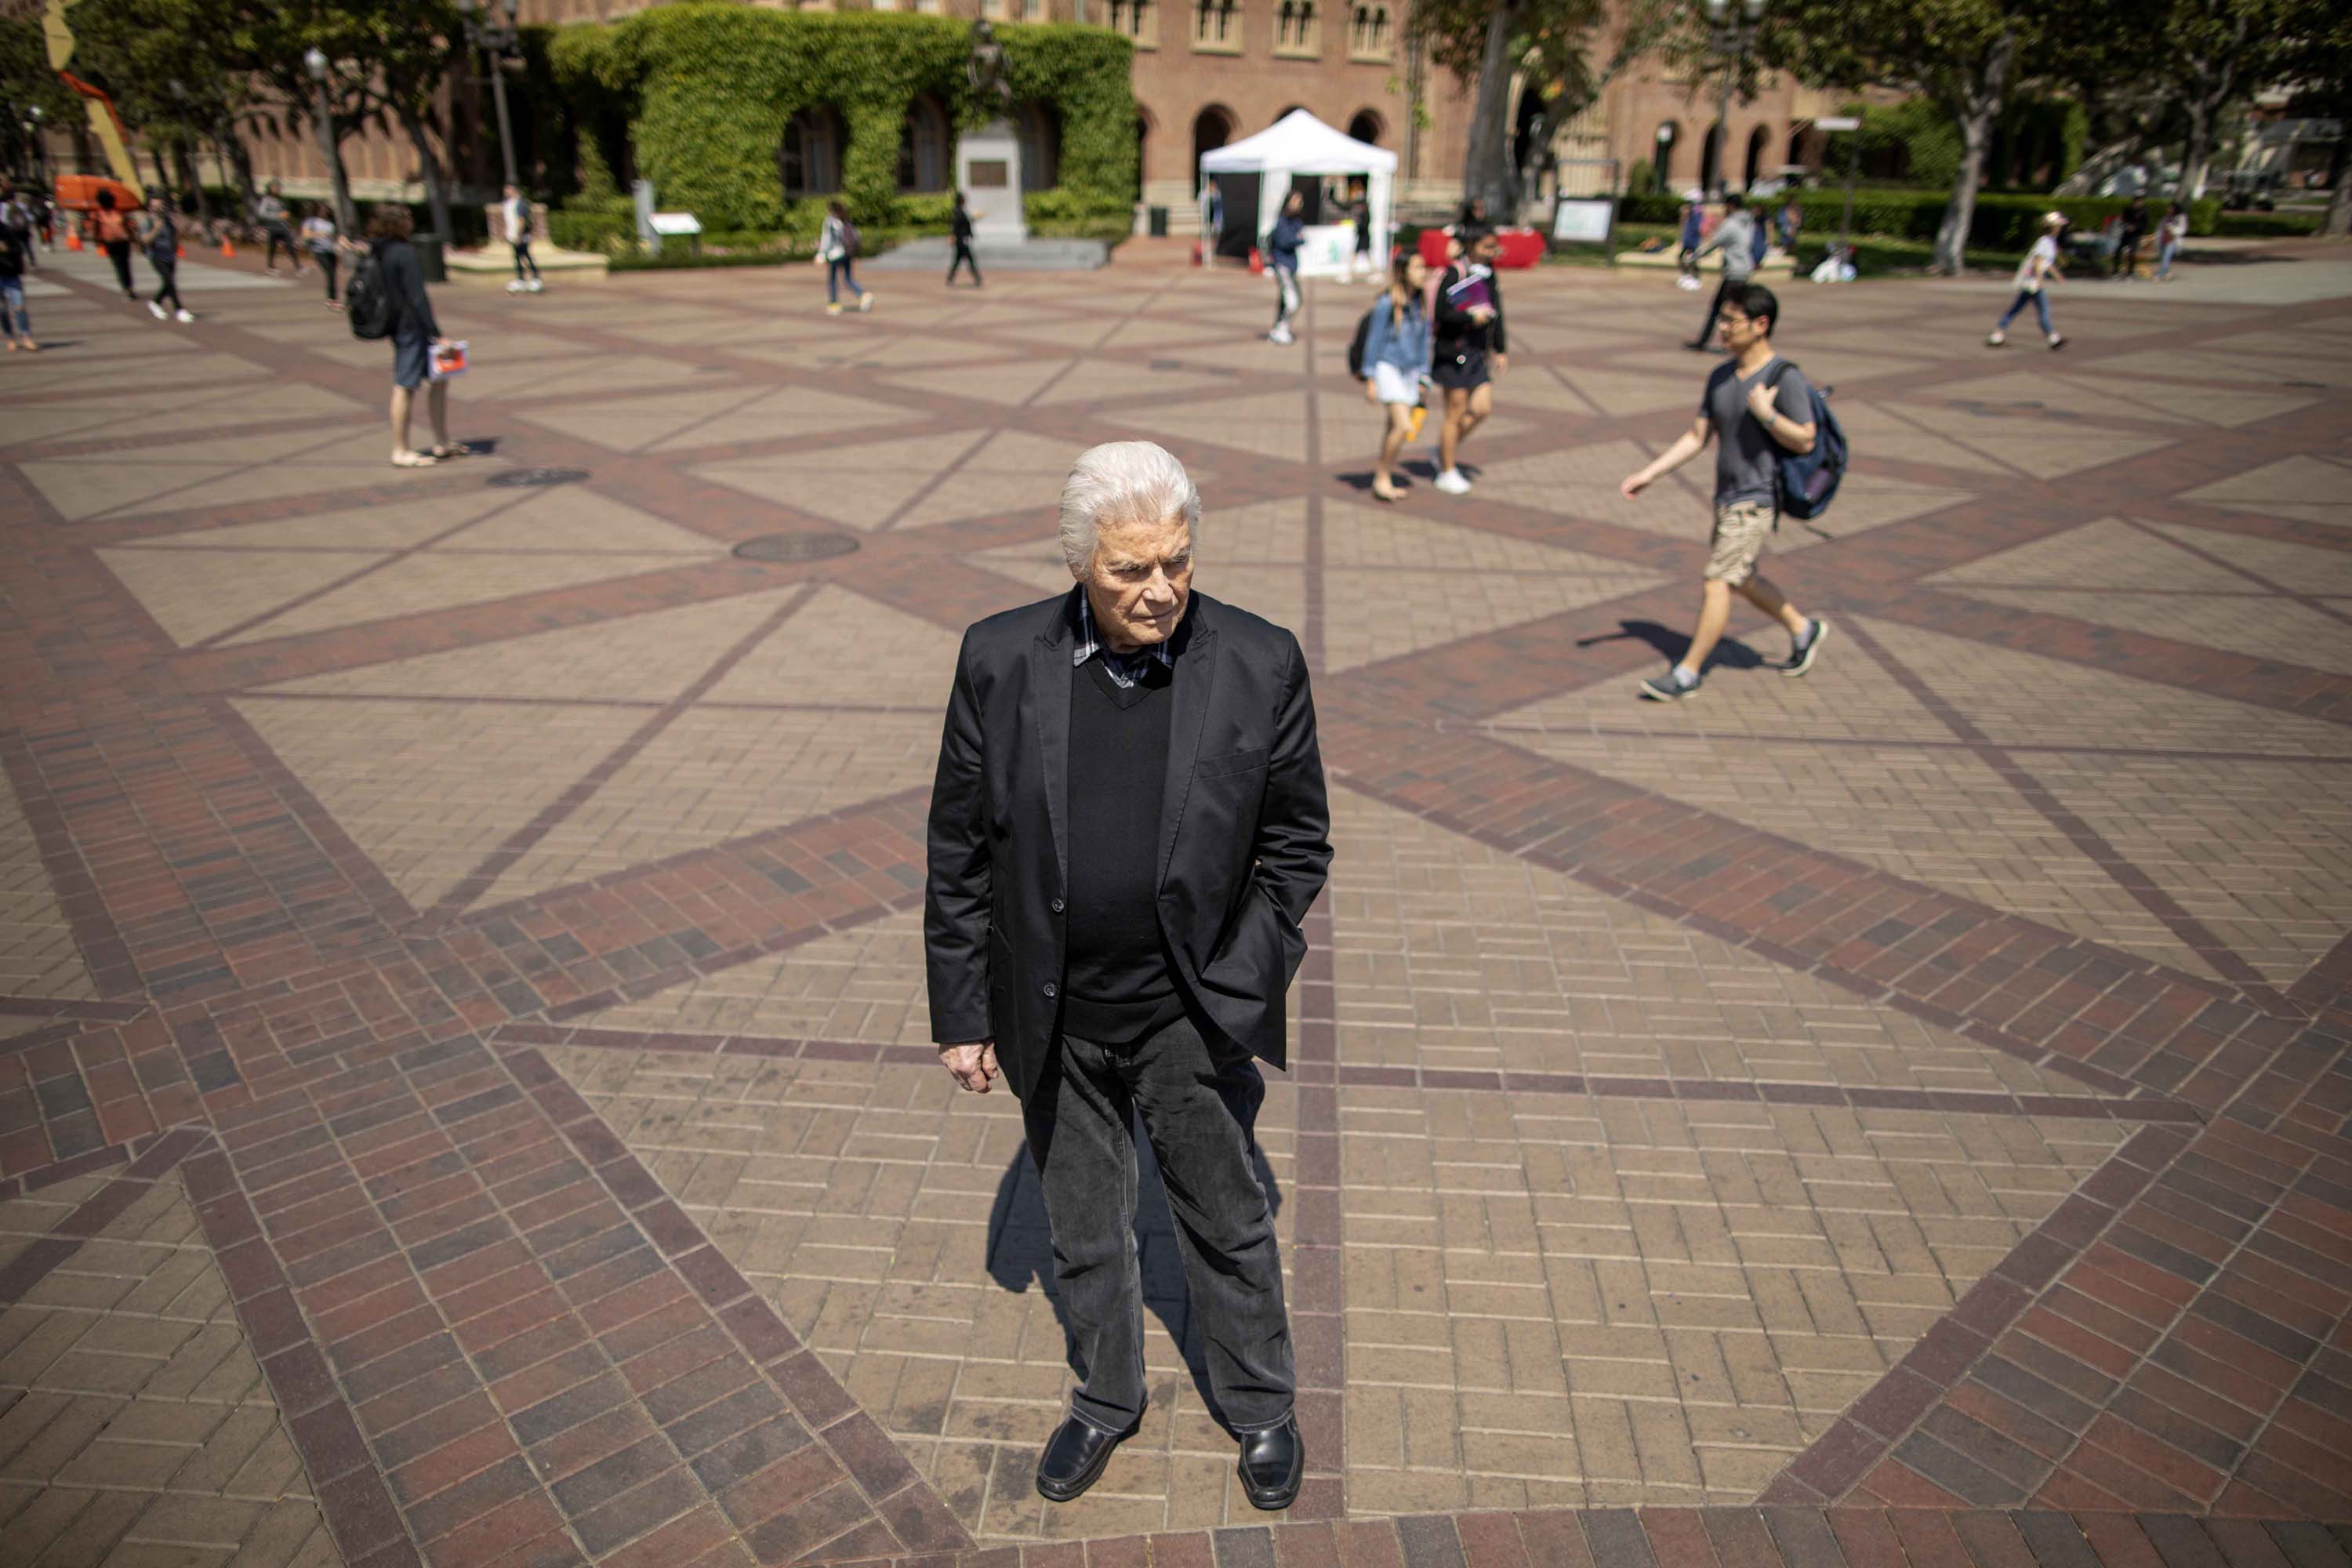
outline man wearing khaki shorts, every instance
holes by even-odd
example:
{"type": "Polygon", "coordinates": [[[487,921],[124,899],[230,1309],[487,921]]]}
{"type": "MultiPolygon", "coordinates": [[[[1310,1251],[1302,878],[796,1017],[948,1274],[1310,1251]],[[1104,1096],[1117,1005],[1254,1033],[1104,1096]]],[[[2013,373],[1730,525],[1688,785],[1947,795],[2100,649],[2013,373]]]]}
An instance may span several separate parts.
{"type": "Polygon", "coordinates": [[[1805,618],[1756,568],[1777,518],[1777,456],[1781,449],[1799,455],[1811,451],[1816,437],[1810,392],[1799,369],[1780,360],[1770,340],[1779,310],[1774,294],[1759,284],[1727,285],[1719,332],[1732,358],[1708,377],[1694,425],[1655,460],[1622,481],[1620,491],[1629,499],[1702,450],[1712,434],[1718,438],[1714,528],[1697,626],[1683,659],[1664,676],[1643,682],[1638,694],[1650,700],[1676,701],[1696,693],[1706,660],[1726,628],[1734,591],[1784,626],[1793,638],[1791,656],[1779,667],[1784,676],[1802,676],[1811,669],[1829,627],[1825,620],[1805,618]]]}

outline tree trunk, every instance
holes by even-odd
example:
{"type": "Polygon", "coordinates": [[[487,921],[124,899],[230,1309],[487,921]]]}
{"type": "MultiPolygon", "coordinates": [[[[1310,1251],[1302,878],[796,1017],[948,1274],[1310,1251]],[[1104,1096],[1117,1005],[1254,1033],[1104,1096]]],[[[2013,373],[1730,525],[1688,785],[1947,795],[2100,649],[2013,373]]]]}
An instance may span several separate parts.
{"type": "Polygon", "coordinates": [[[249,154],[231,124],[225,121],[216,131],[215,136],[216,154],[223,168],[232,178],[238,193],[239,209],[235,222],[241,227],[249,221],[257,201],[249,154]]]}
{"type": "Polygon", "coordinates": [[[330,160],[333,195],[339,226],[346,233],[352,232],[358,226],[357,213],[352,196],[347,168],[341,153],[343,117],[337,117],[323,130],[313,128],[331,154],[330,160]]]}
{"type": "Polygon", "coordinates": [[[1963,142],[1963,154],[1944,217],[1937,232],[1932,271],[1956,277],[1965,273],[1965,252],[1994,121],[2000,111],[2015,46],[2014,36],[2005,32],[1988,54],[1956,115],[1963,142]]]}
{"type": "Polygon", "coordinates": [[[1504,0],[1490,17],[1481,61],[1474,114],[1465,159],[1464,200],[1484,199],[1489,224],[1503,224],[1516,219],[1516,174],[1510,152],[1509,92],[1512,73],[1508,52],[1509,35],[1517,14],[1518,0],[1504,0]]]}
{"type": "Polygon", "coordinates": [[[2329,170],[2330,195],[2320,231],[2323,236],[2339,238],[2352,237],[2352,136],[2339,135],[2332,153],[2329,170]]]}
{"type": "Polygon", "coordinates": [[[423,118],[410,107],[403,104],[395,111],[415,151],[421,178],[425,189],[431,224],[435,232],[444,237],[445,243],[456,244],[446,189],[439,162],[433,148],[423,118]]]}
{"type": "Polygon", "coordinates": [[[2184,145],[2183,163],[2177,187],[2182,201],[2194,201],[2202,195],[2211,152],[2212,108],[2203,100],[2193,100],[2187,105],[2189,120],[2189,132],[2184,145]]]}
{"type": "Polygon", "coordinates": [[[196,146],[192,139],[183,137],[174,143],[174,157],[184,185],[194,194],[198,220],[206,235],[212,232],[213,216],[208,195],[196,160],[196,146]]]}

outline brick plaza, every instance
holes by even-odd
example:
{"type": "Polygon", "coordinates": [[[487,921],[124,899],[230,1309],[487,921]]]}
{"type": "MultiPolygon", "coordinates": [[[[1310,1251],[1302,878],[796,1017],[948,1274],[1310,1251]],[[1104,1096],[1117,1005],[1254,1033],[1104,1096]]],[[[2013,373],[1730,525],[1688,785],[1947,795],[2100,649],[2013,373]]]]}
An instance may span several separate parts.
{"type": "Polygon", "coordinates": [[[1858,467],[1819,527],[1782,524],[1773,574],[1836,633],[1810,679],[1776,676],[1785,639],[1743,609],[1700,700],[1664,710],[1633,699],[1688,628],[1706,547],[1704,463],[1627,503],[1615,483],[1685,426],[1707,362],[1679,349],[1705,299],[1573,268],[1507,279],[1514,354],[1462,500],[1435,493],[1420,447],[1402,506],[1367,493],[1374,420],[1343,360],[1363,289],[1315,286],[1297,347],[1271,347],[1259,280],[1140,265],[960,290],[884,272],[874,315],[827,320],[807,268],[646,276],[521,297],[449,287],[436,306],[477,360],[453,398],[471,458],[411,473],[386,465],[385,359],[299,287],[192,260],[182,273],[198,325],[160,327],[68,257],[29,302],[48,353],[0,365],[0,1559],[13,1568],[919,1563],[989,1568],[2346,1568],[2352,1514],[2352,263],[2296,247],[2174,287],[2062,289],[2067,353],[1983,347],[1997,282],[1784,289],[1783,347],[1834,395],[1858,467]],[[1167,1210],[1144,1209],[1153,1411],[1087,1498],[1046,1506],[1030,1471],[1068,1387],[1041,1205],[1012,1100],[957,1095],[925,1038],[920,824],[960,628],[1062,587],[1052,502],[1076,451],[1137,437],[1176,451],[1205,492],[1199,586],[1297,629],[1314,668],[1339,850],[1261,1128],[1288,1268],[1310,1480],[1280,1521],[1250,1510],[1199,1388],[1167,1210]]]}

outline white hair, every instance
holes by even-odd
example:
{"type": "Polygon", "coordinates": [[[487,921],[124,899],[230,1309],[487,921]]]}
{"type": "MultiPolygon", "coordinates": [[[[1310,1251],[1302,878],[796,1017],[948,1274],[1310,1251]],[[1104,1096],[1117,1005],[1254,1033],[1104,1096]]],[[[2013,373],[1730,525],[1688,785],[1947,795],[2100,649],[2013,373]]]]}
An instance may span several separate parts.
{"type": "Polygon", "coordinates": [[[1197,533],[1202,510],[1200,495],[1180,461],[1160,446],[1144,440],[1098,444],[1079,456],[1066,480],[1060,497],[1059,537],[1066,561],[1074,573],[1084,572],[1094,555],[1098,526],[1103,522],[1163,521],[1181,513],[1190,530],[1197,533]]]}

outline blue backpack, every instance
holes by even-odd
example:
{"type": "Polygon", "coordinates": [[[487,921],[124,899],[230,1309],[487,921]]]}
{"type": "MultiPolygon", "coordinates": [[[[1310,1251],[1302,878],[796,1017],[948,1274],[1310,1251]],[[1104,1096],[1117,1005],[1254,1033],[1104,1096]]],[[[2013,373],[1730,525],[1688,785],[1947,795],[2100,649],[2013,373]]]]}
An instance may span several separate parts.
{"type": "MultiPolygon", "coordinates": [[[[1819,517],[1830,507],[1849,463],[1849,447],[1845,436],[1822,389],[1809,382],[1810,415],[1817,432],[1812,450],[1801,454],[1781,449],[1777,456],[1780,512],[1803,521],[1819,517]]],[[[1765,384],[1775,388],[1790,363],[1780,360],[1769,372],[1765,384]]]]}

